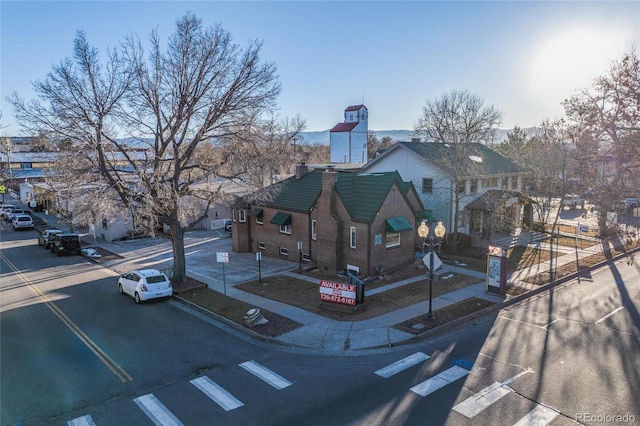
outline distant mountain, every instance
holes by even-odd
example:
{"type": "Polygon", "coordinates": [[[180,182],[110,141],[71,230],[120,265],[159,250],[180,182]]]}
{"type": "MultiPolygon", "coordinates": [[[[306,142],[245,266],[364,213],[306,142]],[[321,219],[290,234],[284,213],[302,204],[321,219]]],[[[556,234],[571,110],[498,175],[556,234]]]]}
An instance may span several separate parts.
{"type": "MultiPolygon", "coordinates": [[[[395,141],[401,142],[410,141],[414,134],[414,130],[377,130],[373,132],[379,140],[385,137],[390,137],[395,141]]],[[[329,129],[322,131],[318,131],[300,132],[303,139],[301,142],[307,144],[316,144],[329,145],[330,141],[329,129]]],[[[514,129],[498,129],[496,132],[496,142],[500,143],[506,140],[508,133],[514,129]]],[[[526,134],[531,134],[535,128],[524,128],[522,129],[526,134]]]]}

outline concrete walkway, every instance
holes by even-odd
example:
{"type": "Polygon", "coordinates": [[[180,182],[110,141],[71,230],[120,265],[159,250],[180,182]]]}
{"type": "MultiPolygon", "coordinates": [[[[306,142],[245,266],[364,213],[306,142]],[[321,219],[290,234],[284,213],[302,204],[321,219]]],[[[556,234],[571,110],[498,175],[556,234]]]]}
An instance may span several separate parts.
{"type": "MultiPolygon", "coordinates": [[[[299,328],[275,338],[280,343],[297,347],[307,348],[331,354],[339,354],[363,349],[391,346],[417,338],[412,334],[395,329],[394,325],[424,314],[428,311],[428,301],[420,302],[370,319],[359,321],[338,321],[282,303],[239,290],[235,285],[257,278],[255,255],[231,253],[235,264],[226,266],[232,271],[221,272],[220,264],[214,264],[215,251],[230,250],[230,240],[223,232],[209,231],[194,231],[185,236],[188,275],[206,283],[212,289],[261,309],[273,312],[302,324],[299,328]]],[[[110,242],[98,240],[97,245],[123,258],[102,263],[107,267],[119,271],[148,267],[162,269],[171,266],[172,256],[170,241],[163,238],[145,238],[134,241],[110,242]]],[[[472,297],[484,299],[500,305],[510,298],[485,292],[485,273],[471,270],[461,265],[443,265],[439,275],[461,274],[477,278],[477,283],[432,299],[433,311],[453,304],[472,297]]],[[[285,274],[316,283],[314,279],[293,273],[298,267],[297,262],[268,260],[264,262],[263,277],[279,274],[285,274]]],[[[521,287],[528,290],[535,287],[522,280],[535,274],[549,270],[549,263],[544,263],[516,271],[508,277],[508,285],[521,287]]],[[[507,236],[500,244],[517,245],[536,245],[543,249],[548,248],[546,244],[540,242],[538,235],[524,233],[516,237],[507,236]]],[[[387,291],[397,287],[425,279],[423,275],[366,291],[365,297],[387,291]]],[[[577,261],[575,248],[564,247],[553,265],[558,266],[577,261]]],[[[598,244],[577,251],[579,259],[602,251],[602,244],[598,244]]],[[[57,224],[56,218],[42,213],[33,213],[53,225],[57,224]]],[[[93,242],[93,236],[84,234],[83,240],[93,242]]]]}

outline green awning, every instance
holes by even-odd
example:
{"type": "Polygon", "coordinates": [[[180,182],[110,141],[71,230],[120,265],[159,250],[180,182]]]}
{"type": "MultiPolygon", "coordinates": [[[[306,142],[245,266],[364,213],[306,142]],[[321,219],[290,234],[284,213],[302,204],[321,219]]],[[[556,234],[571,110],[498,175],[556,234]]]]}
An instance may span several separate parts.
{"type": "Polygon", "coordinates": [[[262,217],[263,215],[263,209],[261,208],[255,208],[257,209],[252,209],[250,212],[250,216],[253,217],[262,217]]]}
{"type": "Polygon", "coordinates": [[[406,218],[402,216],[397,216],[395,217],[387,218],[385,222],[385,227],[387,232],[399,232],[413,229],[412,225],[408,222],[406,218]]]}
{"type": "Polygon", "coordinates": [[[429,223],[431,223],[436,221],[431,210],[424,210],[422,211],[418,211],[416,214],[416,221],[419,222],[425,221],[429,223]]]}
{"type": "Polygon", "coordinates": [[[270,221],[270,223],[275,224],[282,226],[283,225],[287,225],[291,224],[291,215],[287,213],[281,212],[277,212],[270,221]]]}

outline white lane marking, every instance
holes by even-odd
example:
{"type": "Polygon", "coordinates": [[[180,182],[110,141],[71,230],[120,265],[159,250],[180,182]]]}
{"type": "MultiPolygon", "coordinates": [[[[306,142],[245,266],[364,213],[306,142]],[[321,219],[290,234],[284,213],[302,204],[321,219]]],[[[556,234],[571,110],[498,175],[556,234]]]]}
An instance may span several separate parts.
{"type": "Polygon", "coordinates": [[[71,426],[96,426],[91,416],[89,415],[84,415],[86,416],[79,417],[70,421],[68,421],[68,425],[71,426]]]}
{"type": "Polygon", "coordinates": [[[512,383],[518,378],[526,374],[534,372],[532,371],[534,370],[530,368],[526,368],[528,369],[522,371],[514,376],[502,382],[503,385],[508,385],[512,383]]]}
{"type": "Polygon", "coordinates": [[[547,331],[547,327],[554,322],[558,320],[557,319],[551,322],[544,326],[537,325],[532,323],[500,315],[499,314],[498,318],[530,326],[532,327],[541,329],[547,331]]]}
{"type": "Polygon", "coordinates": [[[375,374],[376,374],[384,378],[388,378],[398,373],[430,358],[429,356],[421,352],[418,352],[376,371],[375,374]]]}
{"type": "Polygon", "coordinates": [[[517,422],[514,426],[547,426],[558,416],[558,412],[548,407],[540,405],[538,405],[526,415],[517,422]]]}
{"type": "Polygon", "coordinates": [[[469,371],[458,366],[454,366],[425,381],[414,386],[409,390],[423,397],[449,384],[456,380],[469,374],[469,371]]]}
{"type": "Polygon", "coordinates": [[[293,384],[292,383],[270,370],[265,367],[254,361],[248,361],[238,365],[243,368],[252,374],[266,382],[275,388],[279,390],[287,387],[293,384]]]}
{"type": "Polygon", "coordinates": [[[476,394],[468,398],[454,407],[453,410],[454,410],[468,418],[472,418],[497,401],[507,394],[511,392],[510,388],[498,382],[496,382],[485,388],[476,394]]]}
{"type": "Polygon", "coordinates": [[[203,376],[192,380],[190,382],[226,411],[228,411],[243,406],[244,404],[223,388],[207,377],[203,376]]]}
{"type": "Polygon", "coordinates": [[[134,399],[134,401],[153,422],[157,426],[180,426],[184,425],[160,402],[153,394],[148,394],[134,399]]]}
{"type": "Polygon", "coordinates": [[[597,321],[596,320],[595,324],[598,324],[605,320],[624,308],[623,306],[620,307],[611,312],[607,315],[601,318],[597,321]]]}

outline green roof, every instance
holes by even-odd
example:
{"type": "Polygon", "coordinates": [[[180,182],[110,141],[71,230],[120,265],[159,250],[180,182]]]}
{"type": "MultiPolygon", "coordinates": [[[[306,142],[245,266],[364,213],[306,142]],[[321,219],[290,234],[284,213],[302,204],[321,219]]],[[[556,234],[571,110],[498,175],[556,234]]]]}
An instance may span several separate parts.
{"type": "Polygon", "coordinates": [[[453,172],[455,165],[459,165],[459,176],[471,176],[494,175],[524,172],[518,165],[500,154],[484,145],[477,143],[464,143],[452,144],[425,142],[398,142],[397,145],[405,147],[414,152],[424,159],[428,160],[449,173],[453,172]]]}
{"type": "MultiPolygon", "coordinates": [[[[360,174],[345,172],[337,172],[336,190],[352,220],[370,223],[374,220],[391,188],[395,184],[406,195],[413,187],[412,182],[403,182],[398,172],[390,172],[366,174],[360,174]]],[[[275,189],[275,194],[270,200],[257,203],[263,206],[286,211],[309,212],[316,203],[322,189],[322,177],[324,170],[312,170],[299,179],[292,177],[269,187],[267,191],[275,189]]]]}
{"type": "Polygon", "coordinates": [[[340,175],[336,184],[336,189],[352,219],[359,221],[371,223],[375,218],[389,192],[394,184],[400,188],[400,190],[406,193],[413,184],[403,182],[398,172],[390,172],[366,174],[344,174],[340,175]]]}

